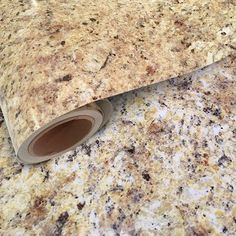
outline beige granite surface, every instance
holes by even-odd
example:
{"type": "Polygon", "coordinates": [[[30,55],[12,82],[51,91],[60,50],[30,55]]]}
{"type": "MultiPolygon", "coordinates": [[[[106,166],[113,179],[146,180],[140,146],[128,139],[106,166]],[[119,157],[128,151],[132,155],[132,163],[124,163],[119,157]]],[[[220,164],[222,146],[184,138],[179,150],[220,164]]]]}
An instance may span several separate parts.
{"type": "Polygon", "coordinates": [[[137,0],[133,1],[125,0],[39,0],[0,0],[0,103],[11,138],[16,151],[22,143],[35,131],[53,119],[83,105],[99,99],[127,91],[186,73],[219,60],[226,56],[236,48],[236,39],[235,35],[236,27],[236,6],[235,1],[223,0],[189,0],[185,1],[179,0],[166,1],[162,0],[137,0]]]}
{"type": "Polygon", "coordinates": [[[232,57],[193,73],[111,98],[115,110],[108,124],[90,140],[75,150],[61,157],[36,166],[23,166],[15,161],[14,154],[7,131],[5,122],[1,118],[0,137],[0,235],[181,235],[201,236],[210,235],[236,235],[236,89],[236,58],[232,57]]]}

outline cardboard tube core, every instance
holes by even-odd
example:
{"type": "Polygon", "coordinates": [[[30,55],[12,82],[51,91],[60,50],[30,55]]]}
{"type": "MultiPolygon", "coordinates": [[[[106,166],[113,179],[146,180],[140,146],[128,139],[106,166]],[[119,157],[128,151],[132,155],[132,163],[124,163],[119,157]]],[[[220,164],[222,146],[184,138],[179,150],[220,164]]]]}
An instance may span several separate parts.
{"type": "Polygon", "coordinates": [[[99,130],[108,120],[111,115],[113,109],[111,103],[107,100],[102,100],[95,103],[92,103],[75,109],[69,112],[57,117],[49,122],[45,124],[40,126],[27,137],[21,144],[17,150],[17,160],[22,163],[29,164],[34,164],[46,161],[55,157],[57,157],[69,151],[75,149],[79,145],[83,143],[87,140],[99,130]]]}
{"type": "Polygon", "coordinates": [[[44,130],[38,135],[34,139],[29,146],[29,152],[34,156],[40,157],[57,154],[64,151],[73,146],[85,137],[90,131],[93,126],[93,118],[84,116],[82,117],[75,117],[72,119],[61,122],[53,125],[44,130]]]}

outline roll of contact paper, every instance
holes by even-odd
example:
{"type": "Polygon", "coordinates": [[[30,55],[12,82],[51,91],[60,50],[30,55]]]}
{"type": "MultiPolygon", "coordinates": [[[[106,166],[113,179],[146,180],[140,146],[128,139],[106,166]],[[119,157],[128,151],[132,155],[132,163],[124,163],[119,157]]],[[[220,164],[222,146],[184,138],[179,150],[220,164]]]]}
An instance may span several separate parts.
{"type": "Polygon", "coordinates": [[[31,164],[40,162],[45,161],[54,157],[62,154],[69,150],[74,148],[85,141],[90,137],[100,128],[105,124],[109,117],[112,111],[112,107],[111,103],[107,100],[103,100],[97,103],[93,103],[74,110],[63,115],[53,120],[46,125],[40,128],[31,135],[20,145],[19,149],[15,148],[19,161],[25,163],[31,164]]]}
{"type": "Polygon", "coordinates": [[[1,1],[0,50],[0,105],[18,160],[24,163],[38,163],[60,155],[82,143],[92,136],[109,118],[112,108],[109,102],[106,98],[184,74],[205,66],[226,57],[236,49],[236,19],[235,15],[236,7],[233,2],[213,1],[208,0],[200,1],[168,1],[156,0],[141,1],[113,0],[107,1],[99,0],[94,2],[89,0],[73,1],[62,0],[38,1],[1,1]]]}

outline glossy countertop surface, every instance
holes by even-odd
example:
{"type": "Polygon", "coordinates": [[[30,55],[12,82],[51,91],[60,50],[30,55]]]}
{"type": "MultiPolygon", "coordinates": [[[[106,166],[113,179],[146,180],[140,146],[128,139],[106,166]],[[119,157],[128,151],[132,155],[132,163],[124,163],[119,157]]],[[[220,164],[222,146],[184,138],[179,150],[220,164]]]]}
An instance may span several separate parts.
{"type": "Polygon", "coordinates": [[[111,98],[114,108],[114,112],[108,124],[86,143],[61,157],[36,166],[24,166],[16,162],[4,120],[0,118],[0,205],[0,222],[2,235],[188,235],[235,235],[236,231],[236,173],[236,72],[235,55],[220,62],[189,74],[111,98]]]}

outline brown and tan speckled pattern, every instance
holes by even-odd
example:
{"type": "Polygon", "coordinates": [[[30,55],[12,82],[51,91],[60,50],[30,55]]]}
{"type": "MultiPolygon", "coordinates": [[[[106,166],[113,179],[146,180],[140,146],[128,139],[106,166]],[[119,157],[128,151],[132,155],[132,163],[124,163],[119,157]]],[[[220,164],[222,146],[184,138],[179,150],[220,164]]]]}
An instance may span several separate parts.
{"type": "Polygon", "coordinates": [[[4,0],[0,2],[1,15],[0,34],[0,102],[12,141],[16,151],[25,139],[33,132],[55,118],[92,101],[127,91],[186,73],[221,59],[236,49],[236,19],[235,15],[236,9],[235,1],[221,0],[212,1],[208,0],[169,1],[159,0],[134,1],[122,0],[99,0],[95,1],[87,0],[46,0],[13,0],[9,1],[4,0]]]}
{"type": "Polygon", "coordinates": [[[4,121],[0,128],[0,184],[0,225],[2,235],[181,235],[221,235],[234,236],[236,232],[236,92],[236,61],[234,56],[225,60],[188,75],[173,79],[112,98],[115,111],[109,123],[90,140],[75,151],[41,165],[33,166],[24,166],[14,162],[13,153],[4,121]]]}

